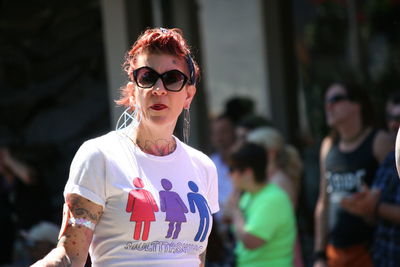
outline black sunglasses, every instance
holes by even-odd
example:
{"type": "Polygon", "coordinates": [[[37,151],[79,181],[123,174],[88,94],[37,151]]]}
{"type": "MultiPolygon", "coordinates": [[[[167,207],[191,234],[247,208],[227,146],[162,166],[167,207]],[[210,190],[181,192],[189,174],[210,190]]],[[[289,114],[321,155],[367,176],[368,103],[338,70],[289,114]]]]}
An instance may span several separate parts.
{"type": "Polygon", "coordinates": [[[343,95],[337,94],[339,95],[334,95],[326,99],[325,102],[328,104],[332,104],[346,100],[349,100],[349,97],[345,95],[343,95]]]}
{"type": "Polygon", "coordinates": [[[160,74],[151,68],[146,66],[137,69],[133,71],[133,76],[136,83],[138,87],[143,88],[152,88],[160,77],[166,90],[170,91],[175,92],[182,90],[188,79],[185,74],[178,70],[171,70],[164,73],[160,74]]]}

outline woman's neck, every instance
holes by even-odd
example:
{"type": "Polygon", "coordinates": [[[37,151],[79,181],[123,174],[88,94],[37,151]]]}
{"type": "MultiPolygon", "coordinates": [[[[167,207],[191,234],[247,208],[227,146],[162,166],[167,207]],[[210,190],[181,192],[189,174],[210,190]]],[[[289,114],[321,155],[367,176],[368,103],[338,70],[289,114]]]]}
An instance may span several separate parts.
{"type": "Polygon", "coordinates": [[[344,124],[337,128],[340,137],[340,141],[345,144],[349,144],[357,142],[364,133],[366,129],[366,127],[362,125],[362,123],[360,119],[356,118],[353,119],[348,121],[344,124]]]}
{"type": "Polygon", "coordinates": [[[276,184],[281,185],[282,181],[286,181],[288,178],[286,174],[284,174],[284,173],[281,169],[276,166],[276,167],[270,169],[268,173],[268,181],[276,184]]]}
{"type": "Polygon", "coordinates": [[[145,153],[157,156],[163,156],[168,155],[175,151],[176,147],[176,140],[169,131],[167,133],[158,131],[151,131],[143,127],[139,127],[132,137],[132,141],[145,153]]]}
{"type": "Polygon", "coordinates": [[[355,127],[351,129],[349,129],[345,131],[341,131],[339,132],[340,138],[340,143],[343,145],[347,146],[351,146],[355,144],[358,144],[360,140],[362,140],[365,136],[368,131],[369,133],[370,128],[368,127],[358,126],[360,127],[355,127]]]}
{"type": "Polygon", "coordinates": [[[279,170],[279,169],[276,165],[273,160],[270,160],[269,164],[268,162],[267,172],[268,180],[270,180],[279,170]]]}

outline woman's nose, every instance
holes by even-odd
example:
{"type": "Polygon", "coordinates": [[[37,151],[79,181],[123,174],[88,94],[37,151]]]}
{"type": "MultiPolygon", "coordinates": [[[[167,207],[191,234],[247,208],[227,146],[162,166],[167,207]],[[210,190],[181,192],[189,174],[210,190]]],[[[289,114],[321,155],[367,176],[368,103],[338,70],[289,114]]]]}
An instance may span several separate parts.
{"type": "Polygon", "coordinates": [[[155,84],[154,85],[152,90],[152,94],[155,95],[166,95],[167,93],[167,91],[161,79],[159,78],[155,84]]]}

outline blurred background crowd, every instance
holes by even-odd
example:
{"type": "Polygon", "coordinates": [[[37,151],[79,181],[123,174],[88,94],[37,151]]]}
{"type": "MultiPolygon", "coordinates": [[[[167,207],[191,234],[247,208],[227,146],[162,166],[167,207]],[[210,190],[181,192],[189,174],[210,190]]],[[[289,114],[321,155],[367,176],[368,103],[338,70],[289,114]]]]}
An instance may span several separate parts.
{"type": "MultiPolygon", "coordinates": [[[[181,28],[193,49],[195,57],[203,69],[192,111],[190,144],[209,155],[217,166],[221,212],[216,214],[207,255],[208,266],[234,266],[236,240],[231,228],[232,222],[230,201],[236,188],[232,181],[232,149],[250,141],[262,146],[268,155],[267,180],[278,185],[288,196],[294,212],[295,231],[294,266],[312,266],[326,258],[325,241],[319,237],[330,222],[321,222],[320,215],[328,209],[323,203],[328,197],[320,189],[321,172],[333,170],[336,159],[323,149],[345,148],[352,151],[365,144],[376,161],[367,188],[359,188],[358,199],[348,199],[341,208],[358,218],[373,218],[369,250],[374,259],[374,266],[400,266],[400,219],[395,215],[400,201],[400,188],[394,168],[394,137],[400,123],[400,0],[295,0],[291,1],[231,0],[104,0],[70,1],[48,0],[24,1],[0,0],[0,266],[26,266],[40,258],[56,244],[61,219],[63,199],[62,194],[72,158],[83,141],[107,132],[114,127],[121,110],[114,103],[125,80],[121,66],[123,56],[139,33],[148,27],[181,28]],[[393,265],[380,262],[383,258],[395,261],[393,265]],[[356,103],[356,107],[346,106],[346,102],[356,103]]],[[[181,138],[181,126],[177,125],[176,135],[181,138]]]]}

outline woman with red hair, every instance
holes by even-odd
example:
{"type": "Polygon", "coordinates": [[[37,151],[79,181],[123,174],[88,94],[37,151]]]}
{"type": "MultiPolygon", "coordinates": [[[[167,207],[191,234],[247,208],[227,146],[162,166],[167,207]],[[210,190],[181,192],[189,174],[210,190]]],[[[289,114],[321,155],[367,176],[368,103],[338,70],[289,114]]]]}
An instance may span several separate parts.
{"type": "MultiPolygon", "coordinates": [[[[170,229],[160,206],[160,192],[165,191],[162,181],[168,180],[185,205],[189,206],[188,194],[191,190],[189,185],[193,183],[199,186],[197,193],[202,195],[210,208],[204,216],[209,217],[218,211],[217,175],[215,166],[207,156],[186,144],[189,131],[189,108],[196,91],[196,84],[199,74],[199,67],[192,57],[188,46],[179,29],[154,28],[146,30],[138,39],[127,54],[124,67],[129,79],[126,85],[121,91],[121,98],[115,102],[126,107],[117,124],[116,130],[102,136],[84,142],[73,159],[68,180],[64,192],[65,199],[63,220],[58,247],[34,266],[84,266],[89,251],[93,266],[204,266],[207,239],[196,239],[201,217],[198,210],[193,213],[188,213],[184,222],[179,225],[180,229],[170,229]],[[184,109],[183,134],[186,143],[180,141],[173,133],[179,116],[184,109]],[[179,235],[167,235],[170,230],[175,230],[179,235]],[[152,221],[143,226],[135,224],[152,221]]],[[[175,201],[164,202],[162,207],[170,212],[170,217],[176,218],[179,207],[175,201]]]]}

